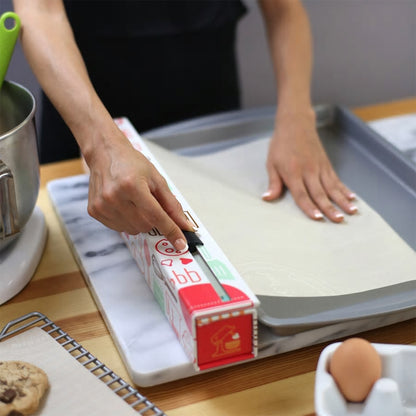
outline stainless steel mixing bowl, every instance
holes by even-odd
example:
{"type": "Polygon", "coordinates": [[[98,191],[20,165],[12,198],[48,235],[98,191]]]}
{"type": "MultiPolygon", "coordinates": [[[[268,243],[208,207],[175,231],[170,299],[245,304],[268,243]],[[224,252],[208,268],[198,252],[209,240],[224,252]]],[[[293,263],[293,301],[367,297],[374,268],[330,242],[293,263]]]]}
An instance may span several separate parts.
{"type": "Polygon", "coordinates": [[[5,81],[0,91],[0,250],[2,250],[18,236],[33,212],[38,196],[40,182],[39,171],[39,162],[36,139],[35,119],[34,119],[36,107],[34,96],[27,89],[17,83],[5,81]]]}

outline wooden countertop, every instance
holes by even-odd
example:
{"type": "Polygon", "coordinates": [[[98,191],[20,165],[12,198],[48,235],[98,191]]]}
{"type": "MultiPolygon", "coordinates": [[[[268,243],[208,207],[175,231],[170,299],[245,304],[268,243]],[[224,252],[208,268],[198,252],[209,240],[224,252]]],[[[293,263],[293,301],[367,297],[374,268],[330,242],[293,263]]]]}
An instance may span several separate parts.
{"type": "MultiPolygon", "coordinates": [[[[292,415],[309,416],[314,415],[314,384],[315,370],[320,352],[329,343],[325,343],[268,358],[150,388],[138,388],[141,394],[146,396],[170,416],[219,415],[223,416],[246,415],[292,415]]],[[[33,311],[41,311],[126,381],[131,382],[121,359],[87,287],[75,260],[65,240],[47,195],[45,184],[51,179],[83,173],[80,160],[70,160],[41,166],[41,186],[38,203],[46,218],[49,234],[44,254],[33,278],[23,291],[0,307],[0,329],[11,320],[33,311]]],[[[370,341],[384,343],[416,344],[416,318],[408,321],[360,334],[370,341]]],[[[394,115],[416,112],[416,97],[403,100],[354,109],[354,113],[366,121],[394,115]]]]}

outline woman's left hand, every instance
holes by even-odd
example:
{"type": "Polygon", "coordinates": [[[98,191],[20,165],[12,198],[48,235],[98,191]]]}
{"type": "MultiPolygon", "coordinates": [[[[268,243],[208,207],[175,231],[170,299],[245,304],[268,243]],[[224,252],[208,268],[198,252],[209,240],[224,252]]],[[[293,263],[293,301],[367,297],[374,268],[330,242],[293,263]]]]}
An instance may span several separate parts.
{"type": "Polygon", "coordinates": [[[271,139],[267,161],[267,168],[269,179],[269,187],[262,197],[265,201],[272,201],[281,196],[285,186],[289,189],[296,203],[305,214],[312,219],[319,220],[325,216],[335,223],[343,222],[344,212],[351,215],[357,212],[357,208],[352,202],[356,196],[340,180],[334,170],[328,158],[317,134],[315,122],[315,116],[313,112],[309,114],[278,114],[274,133],[271,139]]]}

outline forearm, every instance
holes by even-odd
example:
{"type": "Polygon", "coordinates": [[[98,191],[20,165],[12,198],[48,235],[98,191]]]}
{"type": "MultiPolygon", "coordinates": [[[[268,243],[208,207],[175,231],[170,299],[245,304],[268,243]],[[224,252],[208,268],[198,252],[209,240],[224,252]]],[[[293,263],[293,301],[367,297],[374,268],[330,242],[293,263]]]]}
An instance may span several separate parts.
{"type": "Polygon", "coordinates": [[[354,194],[341,182],[334,171],[316,132],[315,115],[311,104],[310,89],[312,58],[311,36],[308,19],[300,0],[260,0],[267,31],[278,89],[278,103],[275,130],[271,139],[266,166],[269,177],[269,188],[263,195],[263,199],[270,201],[282,195],[284,185],[289,189],[295,201],[307,216],[315,220],[321,220],[325,216],[335,223],[343,222],[344,215],[335,205],[339,207],[348,214],[354,214],[358,208],[350,202],[354,199],[354,194]]]}
{"type": "Polygon", "coordinates": [[[294,0],[261,0],[260,3],[266,26],[271,56],[273,63],[278,90],[277,94],[279,107],[278,113],[286,113],[295,114],[302,113],[306,114],[311,113],[310,87],[312,62],[312,50],[310,29],[307,15],[300,1],[294,0]]]}
{"type": "Polygon", "coordinates": [[[112,120],[96,93],[91,83],[84,63],[75,41],[72,30],[66,16],[65,10],[62,2],[58,0],[38,0],[34,1],[20,0],[14,0],[15,9],[22,21],[21,43],[26,57],[41,86],[76,138],[83,153],[87,158],[97,146],[105,145],[105,137],[110,137],[114,127],[112,120]]]}
{"type": "Polygon", "coordinates": [[[15,9],[22,21],[22,43],[25,54],[42,87],[75,136],[90,169],[88,208],[90,215],[114,230],[135,234],[148,231],[155,226],[177,250],[187,250],[186,241],[181,229],[192,230],[179,203],[171,192],[165,180],[141,152],[136,151],[114,122],[93,88],[66,15],[62,0],[14,0],[15,9]]]}

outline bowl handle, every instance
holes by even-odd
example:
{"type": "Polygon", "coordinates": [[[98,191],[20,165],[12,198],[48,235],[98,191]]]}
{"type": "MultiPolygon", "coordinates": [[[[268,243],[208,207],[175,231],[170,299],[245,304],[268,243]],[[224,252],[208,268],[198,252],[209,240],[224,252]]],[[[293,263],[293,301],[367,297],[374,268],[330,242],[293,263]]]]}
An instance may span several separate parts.
{"type": "Polygon", "coordinates": [[[0,161],[0,240],[4,239],[19,232],[20,230],[18,222],[18,215],[13,175],[11,171],[4,162],[0,161]]]}

